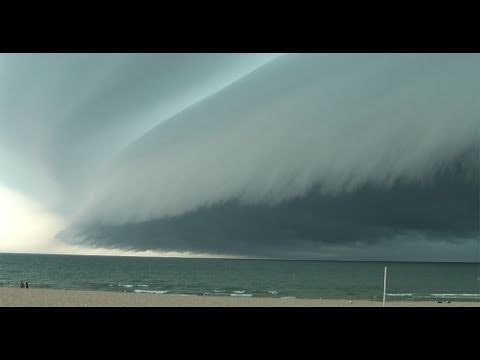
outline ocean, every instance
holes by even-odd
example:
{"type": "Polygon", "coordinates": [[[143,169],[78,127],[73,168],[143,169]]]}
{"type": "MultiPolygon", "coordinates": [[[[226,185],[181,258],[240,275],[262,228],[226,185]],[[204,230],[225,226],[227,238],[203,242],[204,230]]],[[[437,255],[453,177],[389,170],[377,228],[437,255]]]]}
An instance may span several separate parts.
{"type": "Polygon", "coordinates": [[[387,299],[404,300],[457,300],[465,301],[480,300],[480,263],[440,263],[394,262],[268,260],[167,258],[102,256],[48,255],[26,254],[0,254],[0,287],[18,287],[21,281],[28,281],[31,288],[69,289],[164,294],[216,296],[330,299],[359,299],[382,300],[384,267],[388,265],[387,288],[387,299]]]}

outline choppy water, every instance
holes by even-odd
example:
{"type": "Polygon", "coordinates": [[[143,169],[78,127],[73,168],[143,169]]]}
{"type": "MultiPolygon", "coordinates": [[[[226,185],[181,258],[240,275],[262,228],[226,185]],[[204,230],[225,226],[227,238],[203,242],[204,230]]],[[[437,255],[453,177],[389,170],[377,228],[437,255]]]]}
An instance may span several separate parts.
{"type": "Polygon", "coordinates": [[[387,294],[389,299],[418,300],[434,299],[457,300],[480,300],[480,264],[463,263],[350,262],[216,259],[155,258],[135,257],[49,255],[17,254],[0,254],[0,286],[18,286],[21,280],[27,280],[32,288],[78,289],[161,294],[201,295],[210,296],[299,298],[348,299],[382,299],[384,266],[388,266],[387,294]]]}

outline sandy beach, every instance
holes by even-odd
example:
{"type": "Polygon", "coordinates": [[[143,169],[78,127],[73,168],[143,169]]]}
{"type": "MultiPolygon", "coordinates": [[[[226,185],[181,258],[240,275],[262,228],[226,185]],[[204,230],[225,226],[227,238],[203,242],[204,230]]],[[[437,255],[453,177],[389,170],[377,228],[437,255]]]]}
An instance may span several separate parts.
{"type": "MultiPolygon", "coordinates": [[[[260,298],[251,298],[212,296],[190,296],[128,293],[96,291],[38,289],[27,289],[0,287],[0,306],[5,307],[382,307],[381,301],[357,300],[297,299],[260,298]]],[[[457,301],[438,303],[434,301],[387,301],[386,307],[480,307],[480,302],[465,302],[457,301]]]]}

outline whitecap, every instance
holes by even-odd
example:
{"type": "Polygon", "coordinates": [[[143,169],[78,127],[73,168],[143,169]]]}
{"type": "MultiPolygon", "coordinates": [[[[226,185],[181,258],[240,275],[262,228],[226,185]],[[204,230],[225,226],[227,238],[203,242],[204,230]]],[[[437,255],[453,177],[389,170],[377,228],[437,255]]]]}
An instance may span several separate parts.
{"type": "Polygon", "coordinates": [[[480,298],[480,294],[462,293],[441,293],[439,294],[429,294],[433,297],[456,298],[480,298]]]}
{"type": "Polygon", "coordinates": [[[164,294],[168,293],[168,290],[143,290],[135,289],[134,292],[137,293],[143,293],[160,294],[164,294]]]}

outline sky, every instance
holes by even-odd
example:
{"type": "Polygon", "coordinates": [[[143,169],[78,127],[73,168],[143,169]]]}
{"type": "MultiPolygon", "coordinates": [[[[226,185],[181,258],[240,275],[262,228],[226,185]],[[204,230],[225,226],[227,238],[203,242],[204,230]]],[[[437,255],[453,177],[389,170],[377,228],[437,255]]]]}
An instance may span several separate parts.
{"type": "Polygon", "coordinates": [[[157,256],[209,256],[228,257],[440,261],[480,261],[480,54],[0,54],[0,251],[157,256]]]}

